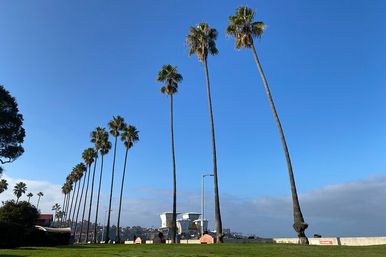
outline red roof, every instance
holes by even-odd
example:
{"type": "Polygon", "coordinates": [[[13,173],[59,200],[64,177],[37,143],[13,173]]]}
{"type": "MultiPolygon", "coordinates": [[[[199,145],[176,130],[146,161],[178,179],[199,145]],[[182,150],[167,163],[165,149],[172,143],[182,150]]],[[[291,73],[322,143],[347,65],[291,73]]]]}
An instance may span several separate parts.
{"type": "Polygon", "coordinates": [[[36,219],[41,220],[52,220],[53,219],[53,215],[51,214],[42,214],[36,219]]]}

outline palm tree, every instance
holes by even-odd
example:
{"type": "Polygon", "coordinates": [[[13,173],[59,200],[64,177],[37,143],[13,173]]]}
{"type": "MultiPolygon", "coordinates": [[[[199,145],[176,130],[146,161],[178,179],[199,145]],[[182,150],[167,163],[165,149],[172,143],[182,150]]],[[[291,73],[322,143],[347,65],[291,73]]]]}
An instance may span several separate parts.
{"type": "MultiPolygon", "coordinates": [[[[57,213],[61,210],[61,205],[60,207],[59,203],[55,203],[52,207],[52,210],[55,211],[55,216],[54,214],[55,218],[57,218],[57,217],[57,213]]],[[[57,219],[57,223],[59,220],[57,219]]]]}
{"type": "Polygon", "coordinates": [[[176,220],[176,196],[177,198],[176,189],[176,166],[174,146],[174,137],[173,114],[173,96],[178,90],[178,83],[182,81],[183,79],[182,75],[177,72],[177,67],[174,67],[169,64],[163,66],[158,75],[157,80],[158,81],[166,84],[161,88],[161,93],[166,94],[170,96],[170,116],[171,138],[172,159],[173,175],[173,206],[172,229],[172,243],[175,243],[177,231],[176,220]]]}
{"type": "Polygon", "coordinates": [[[139,141],[139,138],[138,133],[139,133],[135,127],[131,125],[128,125],[123,128],[121,135],[121,139],[123,142],[126,150],[125,153],[124,166],[121,185],[120,198],[118,212],[118,217],[116,235],[116,240],[117,242],[121,242],[120,233],[120,220],[122,201],[124,183],[126,168],[126,166],[128,151],[134,144],[135,142],[139,141]]]}
{"type": "Polygon", "coordinates": [[[216,151],[215,134],[215,130],[212,105],[210,84],[208,68],[207,61],[208,54],[217,55],[218,53],[215,40],[216,40],[218,34],[216,29],[212,28],[211,29],[207,23],[201,23],[194,27],[190,27],[189,33],[186,38],[187,45],[189,49],[189,56],[196,54],[199,60],[203,65],[206,79],[207,92],[209,109],[211,129],[212,143],[213,174],[214,176],[214,192],[215,214],[216,231],[217,243],[223,243],[222,225],[220,208],[219,195],[218,185],[217,162],[216,151]]]}
{"type": "MultiPolygon", "coordinates": [[[[90,175],[91,165],[94,161],[96,154],[95,150],[92,148],[88,148],[82,153],[82,157],[84,161],[87,166],[88,170],[88,176],[86,190],[84,203],[83,210],[81,225],[80,231],[81,231],[79,239],[79,242],[81,242],[81,237],[83,229],[83,224],[86,207],[87,196],[88,194],[89,181],[90,175]]],[[[87,241],[86,242],[87,244],[87,241]]]]}
{"type": "Polygon", "coordinates": [[[17,198],[16,203],[18,203],[19,198],[26,192],[27,188],[26,184],[24,182],[21,182],[17,183],[14,187],[14,193],[17,198]]]}
{"type": "Polygon", "coordinates": [[[1,193],[7,190],[8,189],[8,185],[7,180],[3,179],[1,179],[0,182],[0,193],[1,193]]]}
{"type": "Polygon", "coordinates": [[[37,193],[38,199],[36,209],[38,209],[40,201],[40,199],[43,195],[44,196],[43,192],[39,192],[37,193]]]}
{"type": "MultiPolygon", "coordinates": [[[[76,165],[73,169],[73,171],[74,181],[78,182],[78,186],[77,191],[73,208],[70,226],[72,229],[73,221],[74,223],[75,214],[77,209],[79,193],[80,188],[81,180],[83,176],[83,171],[80,170],[78,165],[76,165]]],[[[75,192],[74,193],[75,195],[75,192]]]]}
{"type": "Polygon", "coordinates": [[[98,135],[97,136],[97,141],[94,143],[97,143],[99,148],[99,152],[101,156],[101,164],[99,182],[98,192],[97,197],[96,212],[94,226],[94,243],[96,243],[97,239],[97,229],[98,219],[99,205],[100,195],[101,185],[103,170],[104,155],[108,153],[111,148],[111,143],[109,140],[109,135],[107,131],[103,128],[98,127],[96,130],[98,135]]]}
{"type": "Polygon", "coordinates": [[[74,177],[72,173],[71,174],[67,176],[65,184],[67,184],[67,188],[66,190],[68,191],[67,196],[67,202],[64,215],[64,219],[67,223],[69,221],[69,217],[71,217],[71,210],[73,202],[74,194],[71,194],[74,188],[73,186],[74,184],[74,177]],[[71,202],[71,204],[69,203],[71,202]],[[68,216],[68,220],[67,218],[68,216]],[[71,198],[71,201],[70,200],[71,198]]]}
{"type": "Polygon", "coordinates": [[[92,131],[90,135],[91,139],[91,141],[94,145],[95,153],[94,157],[95,157],[92,180],[91,187],[90,200],[89,205],[89,209],[87,223],[86,233],[86,237],[85,241],[88,242],[89,231],[90,227],[90,222],[92,206],[93,198],[94,182],[95,178],[96,166],[98,157],[98,153],[100,149],[100,133],[97,132],[101,131],[101,129],[99,126],[96,130],[92,131]]]}
{"type": "Polygon", "coordinates": [[[63,223],[63,217],[65,220],[65,215],[66,215],[69,202],[69,194],[72,188],[72,186],[68,180],[67,180],[62,187],[62,193],[64,194],[63,207],[63,211],[62,209],[63,215],[61,215],[61,223],[63,223]]]}
{"type": "Polygon", "coordinates": [[[251,49],[267,95],[270,105],[279,133],[287,164],[291,187],[293,207],[294,223],[293,227],[298,234],[300,244],[308,244],[308,240],[305,234],[308,224],[304,220],[299,203],[295,181],[289,152],[283,130],[267,81],[261,65],[254,45],[253,38],[260,38],[264,32],[265,24],[260,21],[254,21],[255,11],[247,7],[243,6],[238,8],[235,15],[229,17],[229,24],[227,28],[227,34],[235,38],[236,46],[237,49],[244,48],[249,48],[251,49]]]}
{"type": "Polygon", "coordinates": [[[30,198],[33,197],[33,192],[32,194],[31,192],[27,194],[28,199],[28,203],[30,203],[30,198]]]}
{"type": "MultiPolygon", "coordinates": [[[[85,173],[87,172],[87,168],[85,164],[83,163],[78,163],[80,164],[76,165],[76,169],[77,169],[81,177],[83,177],[83,181],[81,193],[79,200],[75,222],[74,234],[73,235],[75,239],[75,235],[78,223],[78,217],[81,206],[83,195],[85,183],[86,178],[85,173]]],[[[88,173],[88,177],[89,179],[89,175],[88,173]]],[[[80,234],[81,236],[81,231],[80,234]]],[[[78,241],[80,238],[79,236],[79,238],[78,241]]]]}
{"type": "Polygon", "coordinates": [[[120,116],[119,115],[115,117],[108,123],[110,133],[114,138],[114,148],[113,157],[112,172],[110,189],[110,193],[109,204],[107,221],[106,230],[106,234],[105,239],[106,237],[105,243],[108,243],[110,239],[109,235],[110,229],[110,219],[111,211],[112,195],[113,191],[114,173],[115,166],[116,152],[117,139],[120,134],[120,132],[125,126],[124,119],[120,116]]]}

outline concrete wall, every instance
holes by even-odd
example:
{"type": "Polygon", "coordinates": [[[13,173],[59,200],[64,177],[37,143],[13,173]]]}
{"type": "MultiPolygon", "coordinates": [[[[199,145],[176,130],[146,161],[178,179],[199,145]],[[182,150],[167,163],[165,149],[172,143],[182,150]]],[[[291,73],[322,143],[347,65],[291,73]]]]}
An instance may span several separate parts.
{"type": "MultiPolygon", "coordinates": [[[[322,238],[309,238],[310,245],[336,245],[357,246],[381,245],[386,244],[386,237],[330,237],[322,238]]],[[[284,243],[297,244],[298,242],[298,238],[273,238],[274,243],[284,243]]]]}

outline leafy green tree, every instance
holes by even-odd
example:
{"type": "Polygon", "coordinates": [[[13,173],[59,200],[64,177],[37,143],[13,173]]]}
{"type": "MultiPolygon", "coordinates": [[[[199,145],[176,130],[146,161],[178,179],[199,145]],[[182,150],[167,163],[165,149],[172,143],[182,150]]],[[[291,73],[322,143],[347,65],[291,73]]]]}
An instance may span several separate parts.
{"type": "Polygon", "coordinates": [[[81,231],[79,238],[79,242],[81,242],[82,233],[83,229],[83,224],[86,207],[87,198],[88,194],[89,183],[90,175],[91,165],[94,161],[95,156],[96,158],[96,153],[94,149],[92,148],[88,148],[82,153],[82,157],[87,167],[88,171],[87,185],[86,188],[84,203],[83,207],[83,211],[82,215],[80,231],[81,231]]]}
{"type": "Polygon", "coordinates": [[[125,123],[123,118],[119,115],[115,117],[108,123],[110,133],[114,138],[114,146],[113,157],[112,172],[110,189],[110,193],[109,204],[106,229],[106,237],[105,243],[108,243],[110,239],[110,224],[111,208],[112,198],[114,179],[114,173],[115,165],[116,153],[117,139],[120,134],[120,131],[125,127],[125,123]]]}
{"type": "Polygon", "coordinates": [[[211,128],[212,144],[213,173],[214,177],[214,193],[215,213],[216,235],[218,244],[223,242],[222,226],[219,195],[218,185],[217,162],[216,150],[215,135],[215,128],[213,116],[213,112],[211,96],[211,92],[210,83],[207,60],[208,54],[213,55],[218,55],[218,50],[216,47],[216,41],[218,33],[216,29],[212,28],[206,23],[201,23],[194,27],[190,27],[189,32],[186,38],[187,47],[189,48],[189,55],[195,54],[203,65],[206,79],[206,83],[208,100],[210,119],[211,128]]]}
{"type": "Polygon", "coordinates": [[[3,179],[1,179],[0,182],[0,193],[1,193],[7,190],[8,189],[8,185],[7,180],[3,179]]]}
{"type": "Polygon", "coordinates": [[[177,67],[174,67],[168,64],[162,67],[158,74],[157,81],[164,83],[164,86],[161,87],[161,93],[166,94],[170,97],[170,117],[171,139],[172,158],[173,190],[173,206],[172,229],[172,243],[175,243],[177,231],[176,218],[177,215],[176,210],[176,199],[177,195],[176,190],[177,185],[176,180],[176,167],[175,154],[174,137],[173,114],[173,96],[178,90],[178,83],[182,81],[183,79],[182,75],[177,72],[177,67]]]}
{"type": "Polygon", "coordinates": [[[125,125],[123,129],[121,135],[121,139],[125,147],[125,153],[124,166],[121,184],[120,198],[118,212],[118,218],[117,225],[118,229],[116,231],[116,242],[121,242],[120,231],[120,218],[121,214],[122,200],[124,184],[125,174],[126,170],[126,166],[128,151],[138,140],[139,142],[139,137],[138,133],[139,133],[135,127],[131,125],[125,125]]]}
{"type": "MultiPolygon", "coordinates": [[[[21,144],[23,143],[25,135],[25,131],[23,127],[23,116],[19,113],[18,106],[14,97],[12,97],[8,91],[0,84],[0,163],[3,164],[11,162],[15,160],[22,154],[23,154],[24,150],[21,144]]],[[[1,171],[2,171],[1,165],[0,167],[1,171]]]]}
{"type": "Polygon", "coordinates": [[[9,201],[6,201],[2,207],[0,207],[0,220],[3,222],[7,222],[19,224],[25,227],[31,227],[34,225],[35,221],[39,215],[38,209],[26,201],[22,201],[18,203],[17,203],[13,200],[9,201]]]}
{"type": "Polygon", "coordinates": [[[37,192],[38,200],[36,208],[38,209],[40,201],[40,198],[45,195],[41,192],[39,192],[38,194],[37,192]]]}
{"type": "Polygon", "coordinates": [[[33,197],[33,192],[32,194],[31,192],[27,194],[28,199],[28,203],[30,203],[30,198],[33,197]]]}
{"type": "MultiPolygon", "coordinates": [[[[100,193],[101,187],[102,178],[103,170],[104,156],[110,151],[111,147],[111,143],[109,140],[109,135],[107,131],[103,128],[98,127],[96,130],[97,132],[97,136],[96,134],[97,140],[94,142],[98,144],[99,152],[99,153],[101,157],[101,166],[100,171],[99,184],[97,198],[95,217],[94,235],[98,235],[97,234],[98,214],[99,210],[100,193]]],[[[94,236],[94,242],[95,244],[97,240],[97,236],[94,236]]]]}
{"type": "Polygon", "coordinates": [[[26,192],[27,188],[26,184],[24,182],[21,182],[17,183],[14,187],[14,193],[17,198],[16,203],[17,204],[20,197],[26,192]]]}
{"type": "Polygon", "coordinates": [[[255,48],[253,38],[260,38],[263,34],[266,25],[260,21],[254,21],[255,11],[245,6],[237,8],[235,15],[229,17],[229,24],[226,30],[228,35],[235,37],[235,44],[237,49],[243,48],[247,48],[251,49],[267,95],[268,99],[279,133],[282,145],[286,158],[291,188],[293,207],[294,223],[293,227],[298,234],[299,242],[303,244],[308,244],[308,240],[305,234],[305,231],[308,226],[304,221],[299,202],[297,192],[290,156],[283,130],[272,96],[267,80],[264,73],[255,48]]]}

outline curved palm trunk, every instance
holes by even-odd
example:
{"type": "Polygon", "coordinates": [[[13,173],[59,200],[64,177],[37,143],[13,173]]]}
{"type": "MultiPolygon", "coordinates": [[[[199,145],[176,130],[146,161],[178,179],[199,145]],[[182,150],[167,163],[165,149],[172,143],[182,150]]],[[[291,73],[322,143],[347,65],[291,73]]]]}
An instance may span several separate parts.
{"type": "Polygon", "coordinates": [[[72,195],[70,208],[68,216],[68,220],[71,228],[72,224],[71,216],[73,212],[73,204],[75,196],[75,192],[77,188],[77,182],[75,182],[74,185],[73,193],[72,195]],[[70,221],[71,219],[71,223],[70,221]]]}
{"type": "Polygon", "coordinates": [[[40,197],[42,196],[39,196],[38,199],[37,205],[36,209],[38,209],[40,201],[40,197]]]}
{"type": "MultiPolygon", "coordinates": [[[[84,202],[83,207],[83,211],[82,215],[80,231],[79,242],[81,242],[83,228],[84,218],[86,207],[88,193],[89,183],[91,167],[91,163],[88,168],[88,173],[87,184],[86,189],[84,202]]],[[[87,244],[87,241],[86,242],[87,244]]]]}
{"type": "Polygon", "coordinates": [[[283,130],[280,122],[270,90],[265,76],[255,49],[253,43],[251,47],[254,57],[255,61],[261,77],[263,81],[264,86],[272,111],[274,118],[278,128],[283,149],[285,154],[288,170],[290,180],[292,197],[293,206],[294,226],[293,224],[294,229],[298,234],[300,244],[309,244],[308,239],[305,234],[305,230],[307,229],[308,225],[304,220],[301,210],[298,198],[296,186],[291,162],[288,148],[286,142],[283,130]]]}
{"type": "MultiPolygon", "coordinates": [[[[100,194],[102,178],[103,170],[103,163],[104,159],[102,154],[101,156],[101,167],[100,172],[99,185],[97,199],[96,211],[95,215],[94,232],[94,243],[98,242],[97,241],[97,234],[98,218],[99,206],[100,194]]],[[[103,240],[103,236],[102,234],[102,238],[103,240]]]]}
{"type": "Polygon", "coordinates": [[[219,196],[218,184],[217,165],[216,151],[215,136],[215,132],[213,114],[211,96],[210,83],[207,62],[206,58],[203,63],[204,64],[206,81],[207,88],[208,102],[210,114],[211,133],[212,137],[212,152],[213,164],[214,186],[214,191],[215,213],[215,217],[216,231],[217,243],[223,243],[222,225],[220,209],[219,196]]]}
{"type": "Polygon", "coordinates": [[[110,239],[109,233],[110,231],[110,223],[111,209],[112,195],[113,191],[114,173],[115,165],[116,153],[117,137],[115,137],[114,148],[113,158],[112,173],[111,179],[110,194],[109,202],[108,215],[106,229],[105,243],[108,243],[110,239]]]}
{"type": "Polygon", "coordinates": [[[93,197],[94,181],[96,169],[97,160],[98,156],[96,156],[94,164],[92,180],[90,196],[89,210],[87,222],[86,237],[86,242],[88,242],[89,230],[90,220],[91,216],[92,204],[93,197]]]}
{"type": "Polygon", "coordinates": [[[176,185],[177,187],[176,180],[176,164],[175,157],[174,136],[173,115],[173,95],[170,95],[170,116],[171,136],[172,157],[173,171],[173,207],[172,228],[172,243],[176,243],[177,228],[176,221],[176,215],[177,217],[176,210],[176,196],[177,198],[176,191],[176,185]]]}
{"type": "Polygon", "coordinates": [[[16,204],[17,204],[20,197],[17,197],[17,199],[16,204]]]}
{"type": "MultiPolygon", "coordinates": [[[[73,235],[74,237],[74,241],[75,239],[75,235],[78,223],[78,219],[79,213],[81,206],[83,195],[86,178],[86,175],[84,175],[83,178],[83,182],[82,189],[80,197],[78,206],[77,211],[75,222],[75,226],[73,235]]],[[[81,232],[80,230],[80,235],[78,239],[78,243],[81,236],[81,232]]]]}
{"type": "Polygon", "coordinates": [[[63,214],[60,218],[60,223],[62,227],[64,213],[65,209],[66,200],[67,196],[65,193],[64,195],[62,208],[63,212],[63,214]]]}
{"type": "Polygon", "coordinates": [[[71,191],[69,191],[68,195],[67,193],[67,198],[65,211],[64,216],[64,221],[67,225],[67,218],[68,214],[69,206],[71,195],[71,191]]]}
{"type": "Polygon", "coordinates": [[[122,201],[123,193],[124,183],[126,168],[127,157],[129,148],[126,148],[125,154],[124,165],[123,173],[122,178],[121,185],[120,198],[118,212],[117,228],[116,233],[116,240],[119,244],[121,242],[120,233],[120,221],[121,211],[122,201]]]}
{"type": "Polygon", "coordinates": [[[79,181],[78,186],[76,197],[73,208],[73,210],[71,222],[71,229],[74,221],[76,210],[77,210],[78,200],[79,193],[81,181],[79,181]]]}

